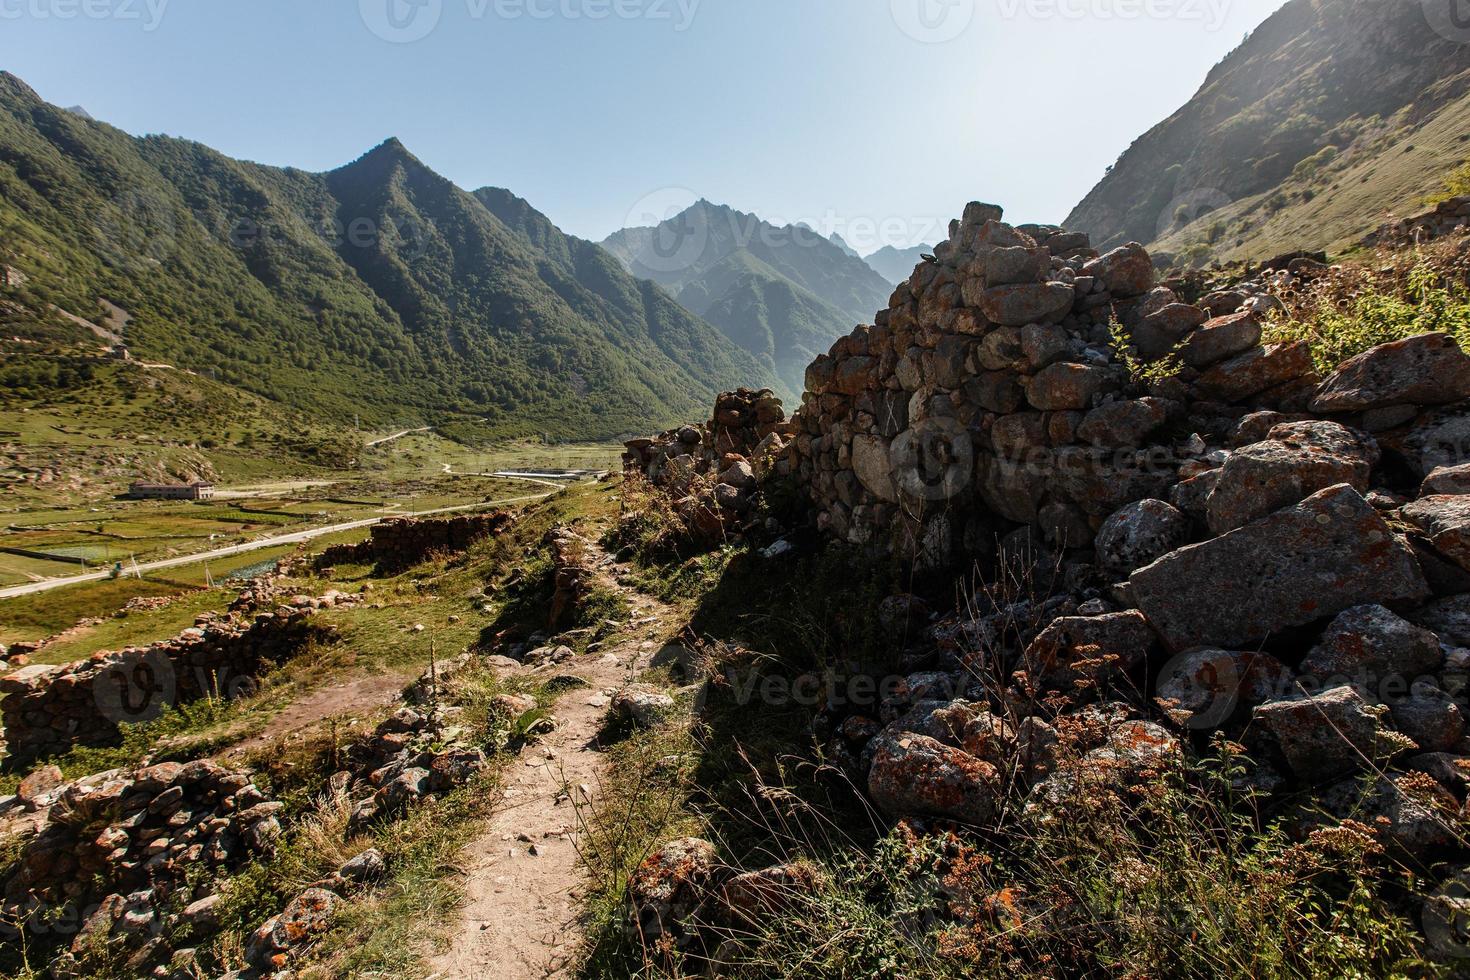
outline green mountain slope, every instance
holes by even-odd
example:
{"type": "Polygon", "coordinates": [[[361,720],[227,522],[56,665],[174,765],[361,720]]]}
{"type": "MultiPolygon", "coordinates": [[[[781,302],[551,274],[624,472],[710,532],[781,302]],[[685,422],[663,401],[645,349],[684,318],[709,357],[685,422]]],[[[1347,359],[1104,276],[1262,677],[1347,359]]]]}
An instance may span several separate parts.
{"type": "Polygon", "coordinates": [[[1342,249],[1376,227],[1388,214],[1412,212],[1466,156],[1470,128],[1470,37],[1452,38],[1451,0],[1290,0],[1209,73],[1202,87],[1187,104],[1136,141],[1064,222],[1067,227],[1088,232],[1100,248],[1136,239],[1195,263],[1209,259],[1262,258],[1292,248],[1342,249]]]}
{"type": "Polygon", "coordinates": [[[633,275],[658,283],[676,296],[682,305],[714,323],[725,335],[778,371],[789,386],[799,392],[805,364],[792,365],[799,352],[822,350],[885,305],[893,287],[849,249],[802,226],[777,227],[734,209],[701,201],[656,227],[628,228],[614,234],[602,243],[633,275]]]}
{"type": "Polygon", "coordinates": [[[137,356],[198,371],[299,409],[343,420],[360,413],[364,423],[421,422],[470,439],[546,433],[562,437],[601,438],[672,422],[702,410],[720,389],[775,381],[769,372],[707,325],[607,261],[593,271],[595,289],[577,282],[580,268],[562,265],[468,194],[428,169],[394,139],[339,170],[320,175],[235,161],[198,144],[162,137],[137,138],[49,106],[11,75],[0,75],[0,241],[33,296],[89,318],[100,315],[99,299],[109,299],[133,315],[125,336],[137,356]],[[605,295],[636,297],[638,302],[611,302],[605,295]]]}

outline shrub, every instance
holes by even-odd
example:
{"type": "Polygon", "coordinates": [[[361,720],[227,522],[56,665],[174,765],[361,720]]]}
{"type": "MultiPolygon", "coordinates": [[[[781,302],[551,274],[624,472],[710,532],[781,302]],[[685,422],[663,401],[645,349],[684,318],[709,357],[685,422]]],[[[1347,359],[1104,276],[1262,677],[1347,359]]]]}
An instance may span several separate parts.
{"type": "Polygon", "coordinates": [[[1318,370],[1325,372],[1333,369],[1343,361],[1377,345],[1428,332],[1445,332],[1453,335],[1463,348],[1470,350],[1470,297],[1464,288],[1448,282],[1422,257],[1409,269],[1402,290],[1393,292],[1369,281],[1348,296],[1336,296],[1328,291],[1317,296],[1313,307],[1292,317],[1275,319],[1265,327],[1265,340],[1271,343],[1300,339],[1309,340],[1318,370]]]}

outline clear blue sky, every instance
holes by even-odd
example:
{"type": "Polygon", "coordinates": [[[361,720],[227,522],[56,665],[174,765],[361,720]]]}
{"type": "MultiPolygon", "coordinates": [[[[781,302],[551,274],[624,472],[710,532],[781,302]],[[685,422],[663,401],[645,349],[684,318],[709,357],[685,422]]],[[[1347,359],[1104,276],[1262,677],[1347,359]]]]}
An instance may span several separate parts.
{"type": "Polygon", "coordinates": [[[0,63],[60,105],[81,104],[98,117],[133,133],[165,133],[201,141],[233,156],[314,170],[330,170],[395,134],[427,164],[469,190],[487,184],[510,187],[571,233],[598,240],[639,214],[666,210],[693,194],[776,219],[844,232],[865,252],[898,235],[929,238],[971,198],[999,202],[1014,221],[1060,221],[1130,142],[1189,98],[1211,67],[1283,0],[0,0],[0,63]]]}

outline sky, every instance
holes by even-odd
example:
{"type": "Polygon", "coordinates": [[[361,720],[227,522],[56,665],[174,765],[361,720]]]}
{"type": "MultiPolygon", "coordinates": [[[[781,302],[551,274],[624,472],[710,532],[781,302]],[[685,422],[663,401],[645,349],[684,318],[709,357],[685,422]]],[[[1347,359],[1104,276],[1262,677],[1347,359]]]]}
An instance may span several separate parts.
{"type": "Polygon", "coordinates": [[[969,199],[1001,204],[1012,221],[1060,222],[1131,142],[1189,99],[1210,69],[1283,0],[0,0],[0,63],[57,105],[81,107],[130,133],[192,138],[238,158],[317,171],[344,165],[392,135],[424,162],[464,188],[507,186],[572,234],[597,241],[626,225],[652,224],[702,197],[784,224],[799,222],[846,237],[859,251],[936,241],[969,199]]]}

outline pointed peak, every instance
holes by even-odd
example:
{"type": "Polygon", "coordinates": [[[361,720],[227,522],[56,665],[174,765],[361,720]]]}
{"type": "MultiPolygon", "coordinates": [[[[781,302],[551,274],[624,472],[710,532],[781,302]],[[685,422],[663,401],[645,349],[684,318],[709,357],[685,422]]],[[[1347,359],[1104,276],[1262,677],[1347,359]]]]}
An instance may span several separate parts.
{"type": "Polygon", "coordinates": [[[19,77],[8,71],[0,71],[0,94],[15,96],[34,102],[44,102],[37,92],[19,77]]]}

